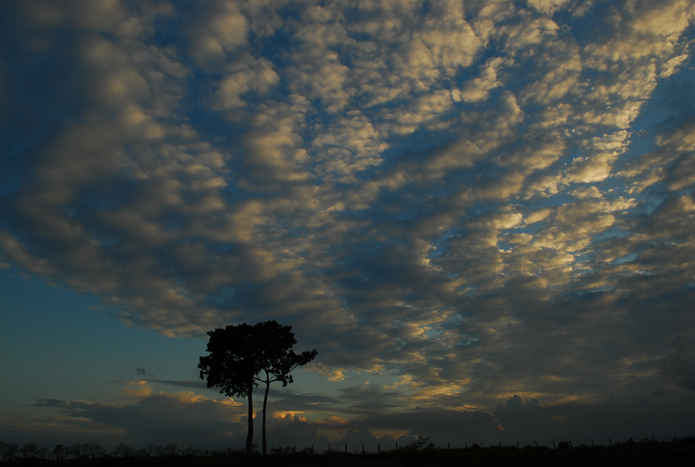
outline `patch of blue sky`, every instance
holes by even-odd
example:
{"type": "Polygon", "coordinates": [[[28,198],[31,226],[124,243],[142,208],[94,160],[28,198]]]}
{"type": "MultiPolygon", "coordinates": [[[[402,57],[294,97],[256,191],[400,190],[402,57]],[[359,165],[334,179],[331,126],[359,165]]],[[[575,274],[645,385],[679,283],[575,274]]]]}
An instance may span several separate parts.
{"type": "MultiPolygon", "coordinates": [[[[629,162],[643,155],[655,150],[659,147],[656,143],[653,128],[649,127],[646,129],[636,129],[631,132],[628,145],[626,151],[619,157],[614,166],[615,169],[620,170],[629,162]]],[[[640,115],[644,113],[643,111],[640,115]]]]}
{"type": "MultiPolygon", "coordinates": [[[[26,178],[32,173],[31,168],[26,162],[26,158],[17,157],[15,158],[5,157],[3,154],[0,158],[0,199],[9,197],[18,191],[18,189],[25,184],[26,178]]],[[[4,137],[0,131],[0,140],[4,137]]]]}
{"type": "Polygon", "coordinates": [[[576,199],[569,192],[579,186],[575,184],[568,187],[564,187],[558,193],[547,196],[535,196],[527,200],[514,200],[520,202],[529,210],[535,210],[552,207],[562,206],[567,204],[576,202],[576,199]]]}
{"type": "MultiPolygon", "coordinates": [[[[437,151],[444,150],[452,143],[458,140],[459,136],[456,132],[449,129],[437,130],[424,127],[420,127],[411,133],[404,135],[391,135],[384,140],[390,145],[384,152],[382,156],[385,162],[381,169],[388,168],[391,161],[398,162],[412,160],[418,161],[421,158],[429,156],[437,151]]],[[[390,106],[387,108],[395,108],[395,106],[390,106]]]]}
{"type": "Polygon", "coordinates": [[[661,80],[650,97],[643,105],[638,116],[631,122],[630,131],[632,132],[628,149],[617,162],[616,168],[621,168],[626,162],[659,148],[655,140],[659,133],[671,128],[673,124],[692,114],[692,110],[695,105],[695,61],[692,56],[683,63],[678,71],[669,77],[661,80]]]}
{"type": "Polygon", "coordinates": [[[420,220],[428,213],[427,205],[423,202],[423,198],[427,196],[425,192],[398,192],[382,192],[379,197],[378,202],[373,205],[370,209],[354,211],[356,217],[366,217],[370,219],[372,226],[382,225],[385,223],[394,223],[399,226],[404,227],[420,220]]]}
{"type": "Polygon", "coordinates": [[[120,239],[114,236],[110,233],[95,231],[90,231],[89,234],[90,240],[95,241],[101,245],[101,247],[108,249],[112,249],[118,245],[121,241],[120,239]]]}
{"type": "Polygon", "coordinates": [[[107,178],[101,178],[89,184],[75,187],[75,193],[71,201],[71,208],[75,209],[77,213],[90,213],[99,210],[113,210],[132,203],[137,199],[139,189],[142,189],[143,182],[135,179],[126,172],[107,178]]]}
{"type": "MultiPolygon", "coordinates": [[[[450,189],[443,193],[447,195],[454,191],[459,191],[466,188],[481,185],[495,180],[495,175],[499,175],[504,173],[504,169],[500,167],[493,158],[487,158],[476,162],[473,167],[466,167],[449,170],[441,177],[444,186],[450,189]]],[[[431,188],[436,192],[441,189],[439,184],[431,188]]]]}
{"type": "Polygon", "coordinates": [[[219,307],[223,307],[232,303],[236,295],[236,287],[223,287],[215,294],[207,295],[206,299],[214,305],[219,307]]]}
{"type": "Polygon", "coordinates": [[[632,262],[637,258],[637,253],[633,252],[626,255],[616,259],[611,262],[611,263],[617,265],[632,262]]]}
{"type": "Polygon", "coordinates": [[[501,240],[497,242],[497,248],[503,252],[511,252],[516,246],[515,244],[507,242],[501,240]]]}
{"type": "Polygon", "coordinates": [[[583,4],[584,14],[577,15],[573,9],[563,9],[555,14],[553,18],[558,24],[569,25],[570,29],[566,33],[571,35],[574,41],[583,49],[588,45],[601,41],[602,38],[606,37],[614,31],[614,27],[606,20],[613,17],[611,9],[615,7],[609,2],[593,2],[587,6],[583,4]]]}
{"type": "Polygon", "coordinates": [[[89,99],[84,90],[87,72],[71,48],[72,35],[58,34],[51,36],[51,47],[44,52],[14,50],[4,55],[11,89],[9,100],[13,117],[9,124],[15,130],[14,135],[28,135],[29,130],[37,141],[42,141],[58,130],[55,126],[64,124],[80,116],[89,103],[89,99]],[[22,126],[30,121],[32,125],[22,126]]]}
{"type": "Polygon", "coordinates": [[[254,189],[250,186],[239,183],[243,180],[236,177],[234,168],[231,173],[225,174],[225,179],[226,185],[222,190],[223,199],[231,206],[237,203],[250,200],[266,200],[278,198],[278,193],[270,190],[260,190],[254,189]]]}
{"type": "Polygon", "coordinates": [[[289,24],[295,24],[298,19],[297,12],[290,8],[286,8],[282,15],[285,19],[284,26],[274,29],[272,34],[267,34],[258,35],[253,30],[249,32],[249,41],[252,46],[251,51],[283,68],[292,63],[292,54],[288,53],[288,49],[290,49],[297,44],[291,27],[286,26],[289,24]]]}
{"type": "Polygon", "coordinates": [[[635,198],[641,202],[630,211],[628,215],[633,217],[635,216],[650,215],[661,206],[663,202],[673,194],[666,190],[662,183],[657,183],[643,192],[636,195],[635,198]]]}
{"type": "Polygon", "coordinates": [[[447,243],[449,239],[456,236],[457,229],[453,227],[448,229],[436,240],[432,244],[432,248],[430,252],[427,256],[428,259],[433,259],[442,255],[445,251],[447,247],[447,243]]]}
{"type": "Polygon", "coordinates": [[[612,227],[612,228],[593,234],[591,237],[594,243],[600,241],[613,238],[621,238],[626,237],[631,235],[632,233],[619,227],[612,227]]]}
{"type": "Polygon", "coordinates": [[[11,72],[13,78],[10,83],[9,98],[7,104],[9,118],[0,117],[0,159],[2,166],[0,173],[0,196],[5,197],[10,196],[24,183],[39,163],[38,156],[43,148],[47,147],[65,128],[68,123],[76,118],[85,107],[83,96],[76,93],[74,98],[65,98],[66,91],[55,88],[46,92],[45,77],[40,69],[27,71],[11,72]],[[55,100],[64,100],[68,102],[56,103],[55,100]]]}
{"type": "Polygon", "coordinates": [[[613,291],[615,287],[606,285],[606,286],[597,287],[586,289],[573,291],[572,294],[581,301],[589,301],[594,300],[600,297],[605,293],[613,291]]]}
{"type": "Polygon", "coordinates": [[[444,84],[449,85],[455,85],[460,86],[467,81],[475,78],[480,75],[480,66],[486,63],[488,59],[500,56],[501,51],[497,48],[495,43],[490,43],[487,47],[483,48],[473,59],[473,62],[468,66],[462,67],[464,66],[458,67],[451,81],[444,84]]]}
{"type": "Polygon", "coordinates": [[[438,327],[438,326],[429,325],[423,328],[423,332],[427,337],[429,339],[435,339],[439,340],[440,339],[446,336],[444,336],[445,330],[438,327]]]}
{"type": "MultiPolygon", "coordinates": [[[[185,111],[186,120],[198,133],[203,140],[217,147],[233,149],[238,140],[249,128],[247,120],[231,122],[223,113],[210,108],[215,99],[211,89],[196,89],[195,84],[188,88],[181,103],[185,111]]],[[[190,81],[194,83],[202,83],[207,81],[201,77],[190,81]]]]}
{"type": "Polygon", "coordinates": [[[100,299],[90,294],[77,294],[63,285],[51,286],[44,280],[31,275],[19,274],[13,269],[0,270],[1,305],[0,312],[0,377],[5,381],[11,379],[16,382],[4,392],[0,406],[6,409],[47,397],[92,400],[103,400],[115,397],[119,390],[111,385],[113,380],[130,381],[136,376],[135,368],[144,367],[158,378],[189,380],[197,378],[197,355],[204,350],[204,341],[197,339],[170,339],[154,331],[126,328],[122,323],[109,317],[120,311],[112,308],[100,308],[100,299]],[[51,387],[46,387],[44,383],[48,375],[51,379],[51,387]]]}
{"type": "Polygon", "coordinates": [[[344,286],[350,286],[360,288],[368,284],[371,286],[391,282],[398,282],[399,278],[405,274],[410,273],[402,268],[399,263],[394,262],[392,256],[394,246],[390,243],[374,242],[370,242],[365,244],[360,252],[354,252],[349,259],[341,263],[341,270],[349,270],[353,268],[359,271],[359,275],[352,274],[336,280],[344,286]]]}

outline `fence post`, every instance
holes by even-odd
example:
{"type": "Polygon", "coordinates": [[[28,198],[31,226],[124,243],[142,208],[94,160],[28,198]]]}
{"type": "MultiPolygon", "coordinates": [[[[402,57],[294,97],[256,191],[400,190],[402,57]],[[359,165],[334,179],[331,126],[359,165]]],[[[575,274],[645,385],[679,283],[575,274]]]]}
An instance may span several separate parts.
{"type": "Polygon", "coordinates": [[[349,452],[347,450],[347,441],[345,444],[345,453],[349,452]]]}
{"type": "Polygon", "coordinates": [[[364,445],[362,441],[361,445],[362,447],[362,453],[364,456],[365,452],[364,445]]]}
{"type": "Polygon", "coordinates": [[[380,453],[380,444],[379,442],[377,446],[378,452],[379,455],[380,453]]]}

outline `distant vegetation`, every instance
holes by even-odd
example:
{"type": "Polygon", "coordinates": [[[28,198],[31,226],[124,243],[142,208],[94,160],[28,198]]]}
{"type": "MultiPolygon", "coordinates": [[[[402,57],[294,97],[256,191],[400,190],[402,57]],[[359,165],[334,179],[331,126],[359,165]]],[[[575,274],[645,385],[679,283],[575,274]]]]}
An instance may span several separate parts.
{"type": "Polygon", "coordinates": [[[248,457],[243,450],[203,450],[190,447],[181,450],[176,444],[159,445],[149,444],[146,448],[136,449],[121,443],[112,452],[97,444],[58,445],[52,450],[40,447],[35,443],[20,444],[0,442],[0,457],[3,465],[26,466],[41,465],[82,466],[197,466],[206,467],[234,465],[330,465],[334,467],[358,465],[365,466],[478,465],[548,466],[565,465],[617,466],[621,465],[640,466],[664,465],[673,466],[690,466],[695,456],[695,437],[675,438],[669,442],[645,439],[638,441],[629,440],[605,445],[572,445],[570,441],[557,444],[555,449],[545,446],[508,446],[496,445],[483,447],[475,443],[465,448],[438,447],[428,442],[428,438],[419,438],[397,450],[366,453],[362,446],[334,446],[319,453],[312,446],[298,450],[295,446],[272,448],[267,457],[262,457],[257,450],[253,457],[248,457]]]}

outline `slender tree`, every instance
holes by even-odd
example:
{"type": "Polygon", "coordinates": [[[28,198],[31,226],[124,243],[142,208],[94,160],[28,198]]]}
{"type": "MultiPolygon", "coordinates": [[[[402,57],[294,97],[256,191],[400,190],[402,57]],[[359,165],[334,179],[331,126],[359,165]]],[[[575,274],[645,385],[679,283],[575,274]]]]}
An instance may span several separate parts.
{"type": "Polygon", "coordinates": [[[200,357],[199,367],[201,380],[207,378],[207,387],[220,387],[220,392],[228,396],[248,397],[248,428],[246,446],[247,455],[251,453],[253,441],[253,388],[264,382],[266,386],[263,406],[262,451],[266,455],[266,415],[268,394],[271,383],[279,381],[285,386],[294,381],[289,373],[299,366],[305,365],[314,359],[317,354],[316,350],[296,354],[291,348],[297,343],[290,326],[282,326],[273,320],[259,323],[252,326],[245,323],[219,328],[208,332],[209,338],[207,349],[209,355],[200,357]]]}

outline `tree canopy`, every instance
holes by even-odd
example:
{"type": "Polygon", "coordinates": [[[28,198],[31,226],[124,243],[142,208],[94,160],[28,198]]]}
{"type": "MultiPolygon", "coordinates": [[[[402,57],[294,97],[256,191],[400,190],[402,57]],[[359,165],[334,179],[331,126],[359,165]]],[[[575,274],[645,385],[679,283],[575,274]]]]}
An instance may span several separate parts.
{"type": "Polygon", "coordinates": [[[263,454],[266,455],[266,411],[269,388],[271,383],[279,381],[285,386],[293,382],[292,371],[299,366],[303,366],[313,360],[318,353],[315,349],[297,354],[292,349],[296,341],[291,326],[283,326],[273,320],[250,325],[246,323],[228,326],[208,332],[209,338],[207,349],[209,355],[200,357],[200,377],[207,380],[207,387],[218,387],[222,393],[228,396],[247,397],[249,402],[248,423],[248,432],[246,446],[247,453],[251,452],[253,440],[253,388],[262,383],[266,385],[263,409],[263,454]]]}

